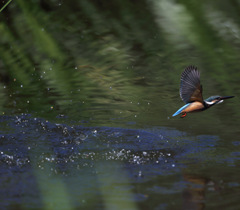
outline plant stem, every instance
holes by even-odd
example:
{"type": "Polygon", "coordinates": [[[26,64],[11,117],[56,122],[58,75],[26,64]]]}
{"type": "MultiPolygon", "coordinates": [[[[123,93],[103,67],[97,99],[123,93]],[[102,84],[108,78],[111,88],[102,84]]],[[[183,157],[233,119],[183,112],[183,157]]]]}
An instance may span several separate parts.
{"type": "Polygon", "coordinates": [[[9,0],[0,10],[0,14],[2,11],[12,0],[9,0]]]}

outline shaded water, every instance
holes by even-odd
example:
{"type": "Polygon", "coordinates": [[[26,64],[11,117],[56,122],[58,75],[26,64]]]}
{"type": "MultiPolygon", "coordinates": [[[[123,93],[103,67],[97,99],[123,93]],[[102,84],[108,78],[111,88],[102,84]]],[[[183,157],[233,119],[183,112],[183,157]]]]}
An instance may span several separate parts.
{"type": "Polygon", "coordinates": [[[18,208],[25,209],[74,209],[78,208],[91,209],[216,209],[223,208],[236,209],[240,206],[238,195],[240,190],[239,173],[239,148],[240,144],[239,131],[239,73],[240,20],[237,1],[226,2],[204,1],[200,3],[193,1],[113,1],[28,1],[17,0],[8,5],[0,15],[0,55],[0,125],[0,144],[1,208],[12,209],[18,208]],[[179,85],[180,75],[184,68],[192,63],[200,68],[204,98],[214,95],[235,95],[234,99],[229,100],[202,113],[190,114],[184,119],[170,117],[183,103],[179,96],[179,85]]]}
{"type": "Polygon", "coordinates": [[[191,136],[173,129],[162,127],[153,127],[143,130],[102,127],[69,126],[61,124],[54,124],[44,120],[25,115],[1,118],[1,127],[10,131],[1,136],[1,190],[1,207],[21,208],[33,208],[37,206],[52,208],[58,208],[65,205],[66,208],[82,207],[87,208],[103,208],[107,206],[130,209],[148,207],[150,202],[152,207],[156,208],[167,207],[177,208],[181,206],[186,207],[204,205],[206,197],[204,193],[218,196],[222,188],[231,186],[238,187],[238,183],[220,180],[215,177],[211,180],[204,171],[214,164],[216,170],[218,165],[227,164],[232,168],[235,161],[235,156],[217,154],[216,147],[219,140],[217,136],[203,135],[191,136]]]}

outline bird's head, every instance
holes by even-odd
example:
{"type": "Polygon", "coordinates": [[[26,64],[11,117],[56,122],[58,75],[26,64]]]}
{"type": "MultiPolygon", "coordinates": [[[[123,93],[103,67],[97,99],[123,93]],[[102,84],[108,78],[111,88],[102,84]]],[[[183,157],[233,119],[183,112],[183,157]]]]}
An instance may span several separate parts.
{"type": "Polygon", "coordinates": [[[215,95],[217,96],[212,96],[206,99],[205,102],[206,104],[210,106],[221,103],[226,99],[232,98],[235,96],[221,96],[215,95]]]}

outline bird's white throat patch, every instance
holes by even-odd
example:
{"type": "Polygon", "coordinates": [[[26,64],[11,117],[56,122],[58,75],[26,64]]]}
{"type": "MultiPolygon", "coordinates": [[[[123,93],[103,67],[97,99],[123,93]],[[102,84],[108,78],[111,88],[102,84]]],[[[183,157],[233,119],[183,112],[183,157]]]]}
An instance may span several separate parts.
{"type": "Polygon", "coordinates": [[[223,100],[217,101],[215,100],[210,102],[206,101],[204,102],[209,105],[218,104],[223,102],[223,100]]]}

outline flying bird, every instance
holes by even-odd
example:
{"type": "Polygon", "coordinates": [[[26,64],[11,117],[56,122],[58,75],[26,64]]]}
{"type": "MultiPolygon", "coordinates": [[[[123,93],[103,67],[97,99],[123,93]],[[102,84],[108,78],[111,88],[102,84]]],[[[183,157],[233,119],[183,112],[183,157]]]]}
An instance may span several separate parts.
{"type": "Polygon", "coordinates": [[[227,99],[235,97],[233,96],[220,96],[218,95],[212,96],[204,100],[203,101],[202,90],[202,86],[200,82],[200,73],[195,66],[189,66],[182,72],[181,76],[180,89],[180,96],[181,98],[186,104],[171,116],[177,116],[175,115],[181,114],[182,119],[185,115],[186,117],[187,113],[194,112],[203,111],[211,107],[216,104],[222,103],[224,99],[227,99]]]}

